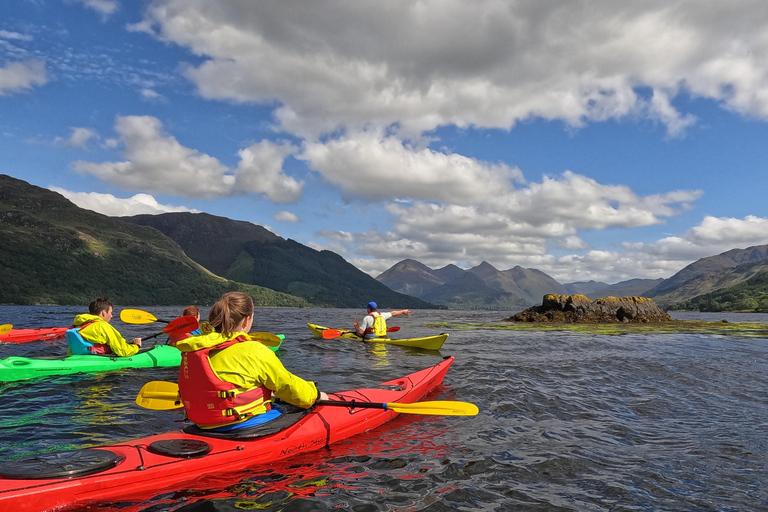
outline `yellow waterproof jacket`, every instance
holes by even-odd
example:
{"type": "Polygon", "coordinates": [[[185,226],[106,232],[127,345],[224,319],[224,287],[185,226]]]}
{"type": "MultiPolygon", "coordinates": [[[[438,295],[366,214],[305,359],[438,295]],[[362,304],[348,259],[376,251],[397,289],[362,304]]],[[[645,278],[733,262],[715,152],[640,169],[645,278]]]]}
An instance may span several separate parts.
{"type": "Polygon", "coordinates": [[[131,356],[137,353],[140,347],[137,345],[129,344],[112,325],[98,316],[89,314],[81,314],[76,316],[73,322],[74,327],[78,327],[88,322],[94,322],[81,330],[80,334],[85,340],[94,344],[108,345],[114,355],[124,357],[131,356]]]}
{"type": "MultiPolygon", "coordinates": [[[[289,403],[306,409],[313,404],[319,395],[316,385],[290,373],[271,350],[258,341],[243,341],[220,351],[213,350],[208,354],[211,368],[219,379],[229,382],[242,389],[251,389],[263,386],[271,390],[274,395],[289,403]]],[[[247,333],[237,332],[225,337],[215,331],[211,333],[195,336],[179,341],[176,346],[181,352],[189,352],[214,346],[247,333]]],[[[260,411],[254,411],[257,415],[260,411]]]]}

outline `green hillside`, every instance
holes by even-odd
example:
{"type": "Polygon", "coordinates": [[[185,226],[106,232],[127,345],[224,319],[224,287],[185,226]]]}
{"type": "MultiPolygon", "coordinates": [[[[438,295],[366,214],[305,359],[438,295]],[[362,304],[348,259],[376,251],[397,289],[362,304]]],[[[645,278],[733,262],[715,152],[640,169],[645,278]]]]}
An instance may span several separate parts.
{"type": "Polygon", "coordinates": [[[710,312],[742,311],[749,312],[768,312],[768,272],[762,272],[737,285],[698,296],[689,300],[670,305],[669,309],[674,310],[710,312]]]}
{"type": "Polygon", "coordinates": [[[382,308],[433,308],[429,302],[394,291],[348,262],[338,254],[325,250],[319,251],[289,239],[284,239],[255,224],[202,213],[167,213],[159,215],[139,215],[125,218],[126,221],[155,228],[179,244],[186,254],[196,262],[224,277],[241,282],[253,284],[301,297],[318,306],[361,308],[373,299],[382,308]]]}
{"type": "Polygon", "coordinates": [[[304,299],[257,286],[242,284],[216,276],[188,258],[177,244],[156,230],[79,208],[59,194],[5,175],[0,175],[0,280],[0,304],[87,304],[95,297],[107,295],[114,303],[152,305],[211,304],[227,291],[239,290],[249,293],[257,304],[263,306],[307,306],[312,305],[304,299]]]}

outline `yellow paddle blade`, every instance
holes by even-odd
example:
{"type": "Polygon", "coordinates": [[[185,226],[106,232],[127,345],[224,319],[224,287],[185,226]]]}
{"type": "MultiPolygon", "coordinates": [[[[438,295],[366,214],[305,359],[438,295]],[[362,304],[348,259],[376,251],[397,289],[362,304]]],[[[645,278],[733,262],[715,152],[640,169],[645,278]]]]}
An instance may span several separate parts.
{"type": "Polygon", "coordinates": [[[407,404],[397,403],[387,403],[385,409],[400,413],[431,415],[448,415],[471,416],[477,415],[479,411],[478,407],[472,403],[455,401],[432,401],[430,402],[419,402],[407,404]]]}
{"type": "Polygon", "coordinates": [[[178,384],[164,381],[152,381],[145,384],[138,393],[136,400],[137,405],[144,408],[156,410],[170,410],[183,408],[179,394],[178,384]]]}
{"type": "Polygon", "coordinates": [[[252,340],[258,341],[265,345],[269,347],[279,347],[283,340],[278,336],[270,333],[262,332],[253,332],[248,334],[249,338],[252,340]]]}
{"type": "Polygon", "coordinates": [[[151,314],[147,312],[141,310],[133,309],[123,309],[120,314],[120,318],[122,322],[133,324],[145,324],[152,323],[159,320],[151,314]]]}
{"type": "Polygon", "coordinates": [[[5,334],[9,332],[12,328],[13,327],[12,324],[2,324],[4,325],[0,325],[0,334],[5,334]]]}

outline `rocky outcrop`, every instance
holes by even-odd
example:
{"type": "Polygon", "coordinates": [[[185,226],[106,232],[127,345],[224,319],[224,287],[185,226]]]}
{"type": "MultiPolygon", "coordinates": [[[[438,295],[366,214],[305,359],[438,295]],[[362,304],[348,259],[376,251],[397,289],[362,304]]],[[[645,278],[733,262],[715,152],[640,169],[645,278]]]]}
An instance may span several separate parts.
{"type": "Polygon", "coordinates": [[[549,294],[544,296],[541,305],[532,307],[518,313],[505,320],[515,322],[595,323],[642,323],[672,321],[670,316],[656,305],[652,299],[641,297],[606,297],[592,301],[584,295],[563,295],[549,294]]]}

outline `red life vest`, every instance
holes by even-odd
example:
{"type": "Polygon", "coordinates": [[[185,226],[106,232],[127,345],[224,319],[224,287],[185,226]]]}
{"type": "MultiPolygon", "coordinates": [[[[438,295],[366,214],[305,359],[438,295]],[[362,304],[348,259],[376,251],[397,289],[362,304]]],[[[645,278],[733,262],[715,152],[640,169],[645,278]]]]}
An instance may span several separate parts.
{"type": "Polygon", "coordinates": [[[219,379],[211,367],[209,356],[211,350],[223,350],[239,342],[250,341],[242,335],[237,338],[209,347],[189,352],[183,352],[179,375],[179,391],[188,419],[201,426],[221,426],[242,421],[254,415],[252,411],[264,405],[267,411],[271,409],[271,390],[263,386],[248,389],[238,388],[235,384],[219,379]]]}

